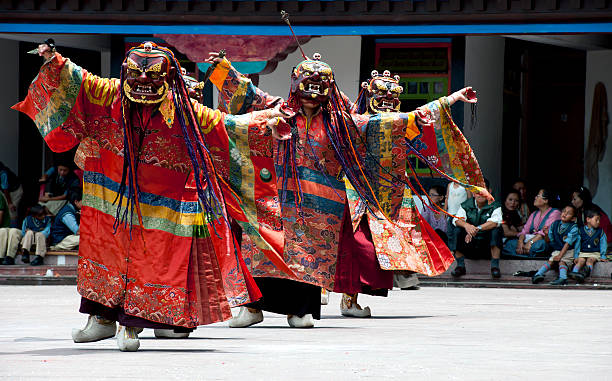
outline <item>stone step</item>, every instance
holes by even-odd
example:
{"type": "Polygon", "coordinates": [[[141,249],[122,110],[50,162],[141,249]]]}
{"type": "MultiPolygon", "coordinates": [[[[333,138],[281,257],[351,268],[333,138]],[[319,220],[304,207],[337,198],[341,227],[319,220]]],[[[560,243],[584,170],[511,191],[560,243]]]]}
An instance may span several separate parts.
{"type": "Polygon", "coordinates": [[[41,276],[53,277],[62,276],[76,276],[77,272],[77,268],[76,265],[50,265],[32,266],[28,264],[19,265],[0,266],[0,276],[41,276]]]}
{"type": "MultiPolygon", "coordinates": [[[[511,275],[518,271],[536,271],[548,261],[544,260],[533,260],[529,259],[515,260],[502,260],[500,262],[500,269],[502,276],[507,275],[511,275]]],[[[490,260],[474,260],[466,259],[465,262],[468,277],[472,274],[483,275],[490,275],[490,260]]],[[[595,264],[592,275],[593,278],[605,278],[610,279],[612,272],[612,262],[599,262],[595,264]]],[[[450,273],[455,267],[454,263],[441,277],[451,277],[450,273]]],[[[550,271],[547,275],[551,277],[554,272],[550,271]]]]}
{"type": "Polygon", "coordinates": [[[48,276],[26,275],[8,275],[0,274],[0,285],[69,285],[76,285],[77,281],[76,275],[62,276],[48,276]]]}
{"type": "MultiPolygon", "coordinates": [[[[78,251],[48,251],[44,258],[44,265],[76,265],[78,262],[78,251]]],[[[15,259],[15,264],[25,264],[22,260],[22,255],[18,254],[15,259]]],[[[30,259],[34,258],[34,254],[30,254],[30,259]]]]}

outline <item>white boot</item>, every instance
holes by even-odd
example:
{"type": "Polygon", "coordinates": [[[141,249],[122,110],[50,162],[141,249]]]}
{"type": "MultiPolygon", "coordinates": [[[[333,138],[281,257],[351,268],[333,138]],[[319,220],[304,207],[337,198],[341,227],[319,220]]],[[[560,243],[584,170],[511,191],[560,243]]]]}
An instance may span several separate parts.
{"type": "Polygon", "coordinates": [[[138,328],[130,327],[125,327],[119,324],[119,328],[117,334],[117,345],[120,350],[126,352],[134,352],[138,350],[140,345],[138,335],[136,332],[138,328]]]}
{"type": "Polygon", "coordinates": [[[167,339],[184,339],[189,337],[190,332],[185,332],[177,333],[170,329],[154,329],[154,333],[156,338],[167,339]]]}
{"type": "Polygon", "coordinates": [[[307,314],[302,317],[301,318],[296,315],[289,315],[287,318],[288,323],[290,327],[295,328],[310,328],[314,327],[314,320],[312,314],[307,314]]]}
{"type": "Polygon", "coordinates": [[[229,327],[234,328],[243,328],[248,327],[252,325],[257,324],[263,321],[263,315],[262,311],[258,310],[257,312],[252,312],[246,307],[240,307],[238,315],[229,321],[229,327]]]}
{"type": "Polygon", "coordinates": [[[367,318],[371,317],[371,311],[369,307],[362,308],[357,302],[357,294],[353,296],[348,294],[343,294],[341,305],[341,315],[348,317],[367,318]]]}
{"type": "Polygon", "coordinates": [[[78,343],[93,342],[113,337],[116,332],[116,322],[90,315],[84,329],[73,329],[72,334],[73,342],[78,343]]]}
{"type": "Polygon", "coordinates": [[[324,288],[322,288],[321,291],[321,300],[320,304],[323,305],[327,305],[329,302],[329,291],[324,288]]]}

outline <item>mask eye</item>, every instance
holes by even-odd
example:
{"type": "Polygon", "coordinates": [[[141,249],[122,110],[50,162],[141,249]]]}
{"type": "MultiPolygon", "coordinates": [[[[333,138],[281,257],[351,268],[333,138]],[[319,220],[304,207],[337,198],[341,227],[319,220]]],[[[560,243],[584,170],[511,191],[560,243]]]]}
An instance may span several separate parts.
{"type": "Polygon", "coordinates": [[[148,73],[150,78],[154,80],[156,80],[160,78],[160,74],[156,72],[150,72],[148,73]]]}
{"type": "Polygon", "coordinates": [[[141,73],[138,71],[133,69],[129,69],[128,72],[128,76],[131,78],[137,78],[139,77],[141,73]]]}
{"type": "Polygon", "coordinates": [[[324,81],[328,79],[327,75],[321,75],[321,79],[324,80],[324,81]]]}
{"type": "Polygon", "coordinates": [[[312,72],[310,71],[304,71],[303,74],[304,77],[310,77],[312,74],[312,72]]]}

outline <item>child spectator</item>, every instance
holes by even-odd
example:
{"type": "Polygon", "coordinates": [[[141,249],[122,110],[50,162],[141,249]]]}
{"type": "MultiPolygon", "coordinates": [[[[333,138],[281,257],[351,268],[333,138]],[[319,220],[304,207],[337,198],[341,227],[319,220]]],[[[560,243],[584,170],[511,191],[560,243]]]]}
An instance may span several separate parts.
{"type": "Polygon", "coordinates": [[[536,284],[543,281],[546,273],[557,263],[559,270],[559,278],[549,283],[552,285],[563,285],[567,284],[567,277],[568,267],[573,264],[574,250],[569,248],[573,246],[578,234],[578,228],[574,221],[577,213],[576,208],[570,205],[565,207],[561,213],[561,219],[554,222],[549,229],[545,239],[553,250],[548,262],[542,266],[532,279],[532,283],[536,284]]]}
{"type": "Polygon", "coordinates": [[[524,224],[518,212],[518,209],[520,205],[520,193],[514,189],[509,191],[504,198],[504,202],[502,206],[502,219],[503,217],[502,227],[504,234],[504,242],[508,239],[516,239],[522,230],[524,224]]]}
{"type": "Polygon", "coordinates": [[[0,161],[0,187],[7,203],[10,216],[10,220],[11,226],[15,227],[18,222],[18,207],[23,194],[23,188],[17,176],[7,167],[0,161]]]}
{"type": "Polygon", "coordinates": [[[82,205],[80,197],[73,197],[73,199],[58,211],[51,227],[51,248],[54,250],[71,250],[79,246],[79,213],[82,205]]]}
{"type": "Polygon", "coordinates": [[[590,209],[598,211],[600,216],[600,226],[606,235],[608,240],[608,246],[612,245],[612,224],[609,218],[603,210],[597,205],[592,202],[592,197],[588,188],[581,187],[572,193],[572,204],[578,209],[577,220],[578,225],[584,225],[585,223],[583,215],[585,210],[590,209]]]}
{"type": "Polygon", "coordinates": [[[42,265],[44,256],[46,255],[46,241],[50,234],[51,226],[51,218],[47,216],[47,212],[43,206],[39,205],[36,205],[31,208],[28,216],[23,220],[22,231],[23,238],[21,243],[24,251],[24,257],[29,257],[29,253],[31,249],[32,245],[36,245],[36,257],[31,261],[30,265],[35,266],[42,265]]]}
{"type": "Polygon", "coordinates": [[[504,255],[510,256],[531,258],[546,255],[550,250],[544,238],[545,237],[544,228],[550,228],[553,222],[560,219],[560,211],[551,206],[555,199],[551,192],[546,189],[540,189],[534,200],[534,206],[539,209],[532,213],[528,219],[517,239],[510,239],[505,242],[503,249],[504,255]]]}
{"type": "Polygon", "coordinates": [[[591,274],[594,265],[598,260],[606,263],[607,241],[607,237],[600,225],[601,217],[600,212],[594,209],[588,209],[584,211],[585,224],[579,227],[577,236],[574,247],[574,261],[575,265],[569,276],[577,281],[577,283],[583,283],[585,279],[591,274]]]}
{"type": "MultiPolygon", "coordinates": [[[[435,231],[442,240],[446,243],[448,241],[446,232],[447,230],[447,219],[445,215],[441,213],[437,213],[433,211],[429,208],[425,207],[422,213],[422,216],[427,222],[435,231]]],[[[429,198],[438,206],[444,210],[444,200],[445,196],[443,187],[438,185],[433,185],[428,192],[429,198]]]]}

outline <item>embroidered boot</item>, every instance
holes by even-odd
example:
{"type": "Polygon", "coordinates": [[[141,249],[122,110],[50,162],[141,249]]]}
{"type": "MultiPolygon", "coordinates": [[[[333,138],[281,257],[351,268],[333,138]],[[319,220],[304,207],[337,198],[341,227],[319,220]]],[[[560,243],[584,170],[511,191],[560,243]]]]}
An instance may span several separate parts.
{"type": "Polygon", "coordinates": [[[115,336],[116,330],[116,324],[114,321],[108,320],[98,316],[90,315],[84,328],[80,329],[73,329],[72,334],[73,342],[78,343],[93,342],[103,340],[115,336]]]}
{"type": "Polygon", "coordinates": [[[349,294],[343,294],[341,305],[341,314],[344,316],[349,317],[366,318],[371,317],[371,311],[369,307],[362,308],[357,302],[357,298],[358,294],[351,295],[349,294]]]}
{"type": "Polygon", "coordinates": [[[117,345],[120,351],[127,352],[134,352],[138,350],[140,345],[138,335],[136,332],[138,328],[130,327],[125,327],[120,324],[117,333],[117,345]]]}
{"type": "Polygon", "coordinates": [[[321,305],[327,305],[329,302],[329,291],[324,288],[322,288],[321,291],[321,305]]]}
{"type": "Polygon", "coordinates": [[[154,333],[156,338],[165,339],[184,339],[189,337],[190,332],[174,332],[174,330],[168,329],[154,329],[154,333]]]}
{"type": "Polygon", "coordinates": [[[297,315],[288,315],[287,318],[288,323],[290,327],[295,328],[310,328],[314,327],[314,319],[312,315],[313,314],[307,314],[302,317],[298,317],[297,315]]]}
{"type": "Polygon", "coordinates": [[[229,321],[229,327],[234,328],[243,328],[248,327],[252,325],[257,324],[263,321],[263,315],[262,311],[258,310],[251,309],[246,307],[240,307],[238,315],[229,321]]]}

